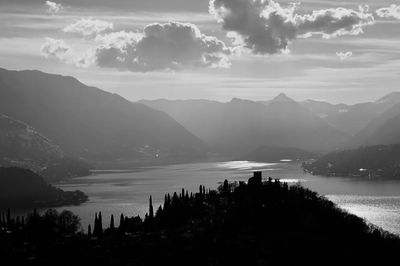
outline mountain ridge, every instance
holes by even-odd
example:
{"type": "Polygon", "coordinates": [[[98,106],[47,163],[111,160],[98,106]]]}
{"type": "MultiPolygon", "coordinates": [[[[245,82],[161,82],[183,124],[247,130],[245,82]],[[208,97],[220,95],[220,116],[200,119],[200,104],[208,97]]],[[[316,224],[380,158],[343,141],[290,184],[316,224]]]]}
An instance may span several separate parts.
{"type": "Polygon", "coordinates": [[[202,156],[205,149],[205,144],[167,114],[150,108],[142,104],[133,103],[118,95],[109,93],[94,87],[84,85],[73,77],[49,74],[35,70],[19,71],[10,71],[0,68],[0,113],[8,115],[16,119],[24,121],[55,142],[66,152],[75,156],[96,160],[111,160],[132,159],[137,162],[178,160],[185,158],[202,156]]]}

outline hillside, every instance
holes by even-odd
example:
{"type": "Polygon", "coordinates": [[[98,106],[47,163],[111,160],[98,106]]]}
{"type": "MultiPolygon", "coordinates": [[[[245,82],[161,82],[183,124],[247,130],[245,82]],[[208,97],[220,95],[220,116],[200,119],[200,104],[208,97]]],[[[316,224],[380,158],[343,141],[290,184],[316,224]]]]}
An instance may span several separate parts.
{"type": "Polygon", "coordinates": [[[25,122],[56,143],[66,153],[78,157],[99,161],[114,161],[129,160],[140,163],[188,160],[202,156],[205,147],[203,142],[188,131],[167,114],[152,109],[142,104],[133,103],[115,94],[109,93],[93,87],[88,87],[71,77],[47,74],[37,71],[10,71],[0,68],[0,113],[4,114],[25,122]]]}
{"type": "Polygon", "coordinates": [[[112,217],[103,217],[101,212],[94,215],[94,226],[90,228],[87,234],[78,233],[77,219],[72,213],[49,211],[41,215],[35,214],[30,217],[25,225],[14,226],[15,219],[2,223],[8,232],[0,230],[0,252],[3,262],[8,262],[13,265],[148,265],[222,265],[338,265],[390,265],[397,260],[397,251],[400,246],[399,238],[369,224],[362,219],[338,208],[335,204],[314,192],[297,185],[292,186],[271,179],[263,181],[260,173],[256,173],[248,182],[230,183],[226,180],[216,192],[200,186],[199,192],[190,194],[186,191],[165,196],[164,204],[156,210],[150,197],[149,211],[143,220],[138,216],[129,217],[121,214],[118,226],[112,217]]]}
{"type": "Polygon", "coordinates": [[[0,167],[0,209],[11,208],[39,208],[68,205],[77,205],[87,200],[87,196],[82,192],[78,191],[70,192],[66,192],[50,185],[45,182],[42,177],[29,170],[13,167],[8,168],[0,167]]]}
{"type": "Polygon", "coordinates": [[[389,109],[373,120],[363,129],[351,139],[350,138],[349,145],[351,147],[356,147],[362,145],[392,144],[400,144],[400,104],[398,104],[393,106],[389,109]]]}
{"type": "Polygon", "coordinates": [[[27,163],[33,159],[39,163],[44,164],[56,159],[61,159],[64,155],[60,148],[50,140],[25,123],[4,115],[0,115],[0,162],[9,161],[15,161],[17,160],[22,162],[26,161],[27,163]]]}
{"type": "Polygon", "coordinates": [[[0,166],[6,167],[13,166],[30,169],[35,172],[43,176],[47,181],[54,182],[63,179],[80,176],[89,175],[90,173],[91,165],[86,161],[68,156],[67,157],[60,147],[38,132],[32,127],[23,122],[4,115],[0,115],[0,166]]]}
{"type": "Polygon", "coordinates": [[[375,146],[368,146],[350,150],[335,151],[327,154],[314,162],[303,164],[303,168],[309,172],[316,175],[331,176],[356,177],[361,177],[378,178],[382,177],[387,178],[400,178],[400,145],[379,145],[375,146]]]}
{"type": "Polygon", "coordinates": [[[347,140],[348,135],[336,129],[308,110],[285,95],[281,94],[267,104],[247,100],[237,99],[224,103],[203,100],[173,101],[166,100],[140,101],[151,107],[168,113],[194,134],[218,151],[235,156],[240,156],[261,146],[293,147],[315,151],[328,150],[347,140]]]}

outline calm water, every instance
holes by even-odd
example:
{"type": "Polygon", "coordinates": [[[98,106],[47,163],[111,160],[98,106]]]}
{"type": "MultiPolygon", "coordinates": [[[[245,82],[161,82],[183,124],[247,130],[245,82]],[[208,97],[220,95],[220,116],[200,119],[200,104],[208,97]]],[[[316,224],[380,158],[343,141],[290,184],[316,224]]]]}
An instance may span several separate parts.
{"type": "Polygon", "coordinates": [[[83,227],[87,228],[88,224],[93,222],[95,212],[101,211],[103,215],[103,223],[107,224],[112,213],[118,217],[122,213],[129,215],[144,215],[148,207],[148,199],[151,194],[156,207],[162,203],[165,193],[179,192],[183,188],[197,192],[199,185],[206,185],[206,187],[215,188],[225,179],[233,181],[246,180],[251,176],[253,170],[262,170],[265,178],[269,176],[291,182],[300,182],[305,186],[324,195],[348,211],[365,218],[370,222],[380,226],[385,229],[400,235],[400,182],[392,181],[377,181],[342,178],[330,178],[313,176],[303,172],[298,164],[288,162],[272,164],[242,161],[234,161],[230,162],[204,163],[184,164],[138,169],[134,171],[103,171],[87,177],[78,178],[58,186],[65,190],[82,190],[91,197],[88,202],[80,206],[70,206],[59,209],[70,209],[81,217],[83,227]]]}

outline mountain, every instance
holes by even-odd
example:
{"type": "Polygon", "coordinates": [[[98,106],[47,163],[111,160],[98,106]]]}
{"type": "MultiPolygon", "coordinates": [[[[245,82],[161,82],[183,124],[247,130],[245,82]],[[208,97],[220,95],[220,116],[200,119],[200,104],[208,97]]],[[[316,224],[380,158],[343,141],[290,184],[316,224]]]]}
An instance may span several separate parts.
{"type": "Polygon", "coordinates": [[[356,147],[362,145],[390,144],[400,144],[400,103],[392,107],[388,110],[373,120],[362,130],[350,140],[349,145],[351,147],[356,147]]]}
{"type": "Polygon", "coordinates": [[[189,130],[218,151],[236,156],[240,156],[261,146],[293,147],[317,151],[333,149],[340,143],[345,141],[348,136],[327,123],[307,109],[285,95],[281,94],[272,100],[265,103],[239,99],[235,98],[226,103],[202,100],[174,101],[165,100],[145,101],[140,101],[151,107],[168,113],[189,130]]]}
{"type": "Polygon", "coordinates": [[[400,145],[378,145],[374,146],[360,147],[356,149],[337,151],[326,154],[314,162],[303,164],[304,169],[316,175],[333,176],[356,176],[375,177],[400,178],[400,145]]]}
{"type": "Polygon", "coordinates": [[[400,103],[400,92],[393,92],[384,96],[376,101],[375,104],[382,106],[390,107],[400,103]]]}
{"type": "Polygon", "coordinates": [[[73,191],[66,192],[60,189],[54,187],[46,183],[43,178],[30,170],[13,167],[6,168],[4,167],[0,167],[0,209],[9,208],[33,208],[50,207],[66,205],[77,205],[87,200],[87,196],[81,191],[73,191]]]}
{"type": "Polygon", "coordinates": [[[371,121],[375,119],[395,105],[400,103],[400,92],[393,92],[373,102],[362,103],[353,105],[339,104],[333,104],[321,101],[309,100],[300,103],[305,107],[314,113],[339,130],[354,135],[359,132],[368,125],[371,121]]]}
{"type": "Polygon", "coordinates": [[[287,147],[262,146],[241,157],[240,160],[254,161],[265,162],[279,162],[283,160],[289,160],[294,161],[311,159],[317,155],[315,153],[300,149],[287,147]]]}
{"type": "Polygon", "coordinates": [[[140,103],[133,103],[118,95],[109,93],[96,88],[87,86],[72,77],[48,74],[37,71],[10,71],[0,68],[0,113],[4,114],[25,122],[32,126],[59,146],[66,153],[75,156],[98,161],[114,161],[131,160],[138,163],[161,162],[195,158],[202,156],[205,146],[203,142],[188,131],[167,114],[152,109],[140,103]]]}
{"type": "Polygon", "coordinates": [[[28,163],[33,160],[40,164],[44,165],[51,161],[62,158],[64,155],[61,149],[49,139],[39,133],[33,128],[25,123],[4,115],[0,115],[0,162],[13,161],[20,161],[21,163],[25,161],[28,163]]]}
{"type": "Polygon", "coordinates": [[[92,166],[86,161],[65,155],[61,148],[57,145],[30,126],[23,122],[4,115],[0,115],[0,166],[15,166],[30,169],[35,172],[42,175],[48,181],[54,182],[59,180],[73,177],[89,175],[92,166]]]}

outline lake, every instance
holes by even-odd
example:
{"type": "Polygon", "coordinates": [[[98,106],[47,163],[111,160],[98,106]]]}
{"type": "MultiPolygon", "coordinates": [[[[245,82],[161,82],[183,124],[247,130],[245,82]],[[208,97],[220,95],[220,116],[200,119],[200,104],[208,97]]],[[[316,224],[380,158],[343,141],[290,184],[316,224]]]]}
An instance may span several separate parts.
{"type": "Polygon", "coordinates": [[[82,219],[82,225],[85,230],[89,223],[93,224],[94,213],[101,211],[103,216],[103,224],[108,226],[110,217],[113,213],[118,225],[120,214],[144,216],[148,209],[148,201],[151,194],[156,209],[162,202],[166,193],[180,192],[183,187],[191,192],[198,191],[199,185],[204,185],[209,188],[215,188],[226,179],[233,181],[247,180],[255,170],[262,171],[264,177],[278,178],[289,183],[295,183],[299,182],[304,186],[320,193],[350,212],[364,218],[368,221],[389,231],[400,235],[400,181],[367,180],[358,178],[323,177],[313,176],[304,172],[299,164],[290,162],[274,163],[266,163],[242,161],[231,161],[229,162],[217,162],[197,163],[138,168],[133,170],[119,170],[95,172],[93,175],[74,179],[57,186],[65,190],[81,190],[89,196],[89,201],[79,206],[70,206],[59,208],[59,210],[68,209],[79,215],[82,219]]]}

